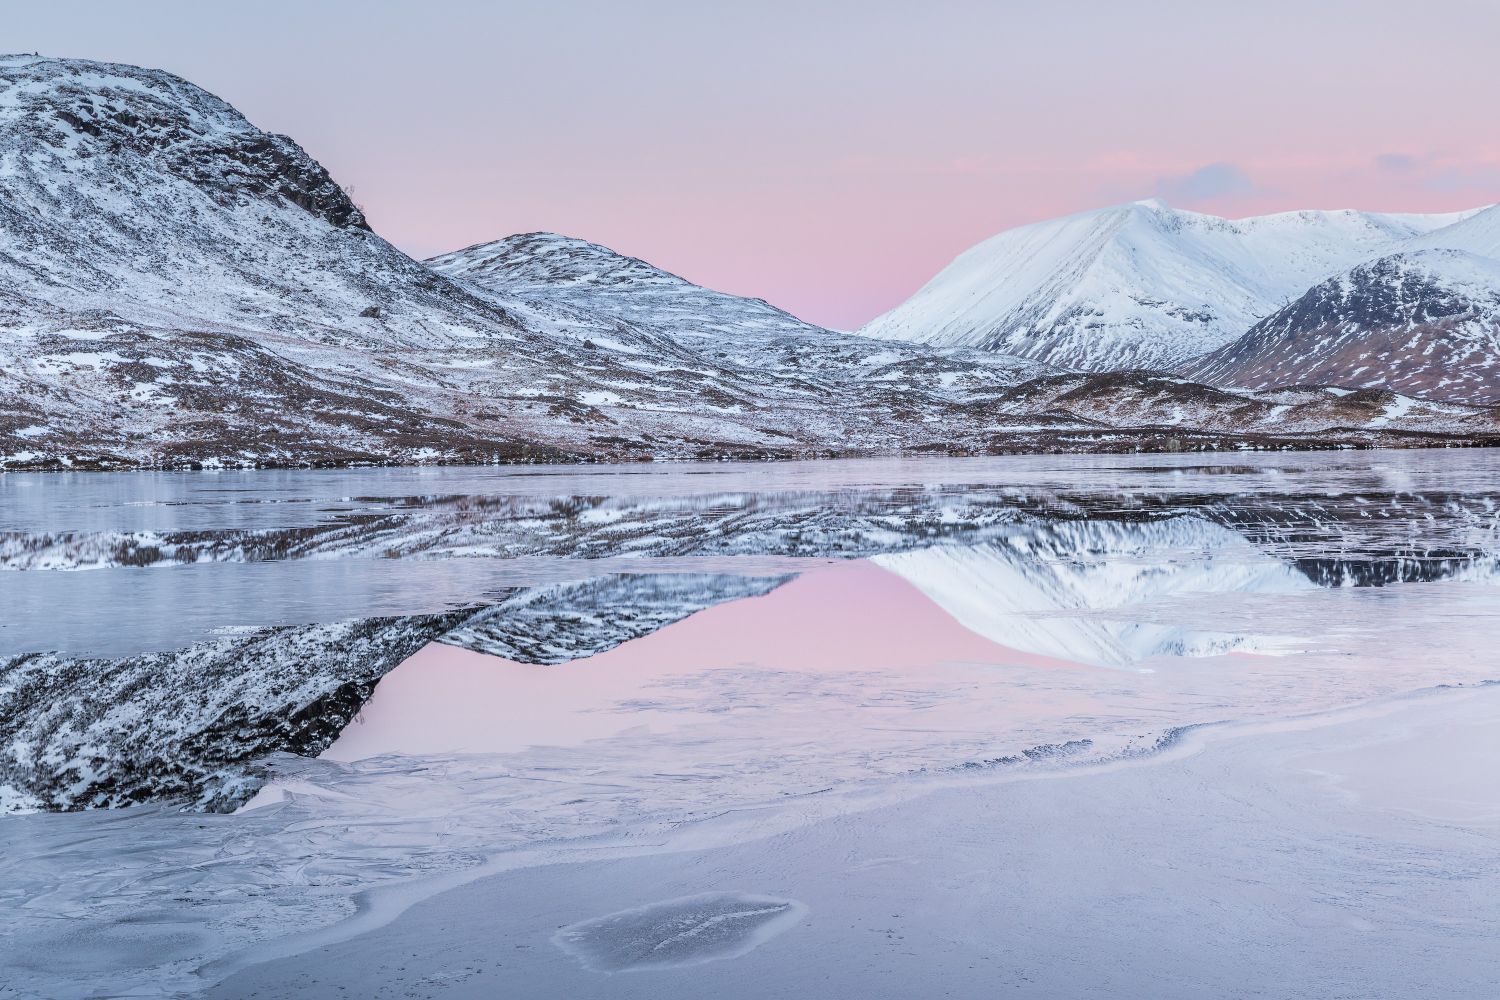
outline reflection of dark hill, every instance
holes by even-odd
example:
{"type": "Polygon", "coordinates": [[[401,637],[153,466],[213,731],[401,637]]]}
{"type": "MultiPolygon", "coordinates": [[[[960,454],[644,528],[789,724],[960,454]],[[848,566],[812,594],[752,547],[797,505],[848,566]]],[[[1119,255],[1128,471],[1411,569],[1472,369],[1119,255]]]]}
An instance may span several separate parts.
{"type": "Polygon", "coordinates": [[[261,629],[172,651],[109,659],[30,654],[0,660],[0,745],[10,749],[0,761],[0,780],[33,805],[55,809],[118,806],[149,799],[190,798],[206,809],[239,805],[259,786],[252,765],[272,752],[318,755],[331,743],[368,698],[380,677],[434,639],[528,663],[553,664],[588,656],[649,633],[720,602],[767,593],[790,577],[740,577],[724,574],[627,574],[521,592],[484,611],[261,629]]]}
{"type": "Polygon", "coordinates": [[[1456,552],[1441,554],[1429,552],[1420,555],[1398,556],[1372,561],[1366,560],[1299,558],[1293,564],[1316,584],[1326,587],[1378,587],[1398,583],[1431,582],[1455,577],[1479,565],[1475,556],[1456,552]]]}
{"type": "MultiPolygon", "coordinates": [[[[914,560],[935,570],[922,578],[935,592],[986,601],[988,590],[960,594],[941,565],[983,548],[1006,557],[966,565],[979,576],[1003,568],[1017,581],[1013,594],[1068,581],[1058,607],[1082,607],[1095,574],[1060,574],[1058,567],[1115,552],[1101,538],[1139,539],[1147,563],[1170,543],[1189,558],[1240,539],[1270,579],[1287,566],[1321,586],[1369,586],[1493,572],[1500,529],[1491,493],[1392,489],[1373,479],[1355,489],[1319,493],[1308,479],[1276,493],[1240,488],[1225,465],[1223,489],[1189,468],[1180,490],[1160,470],[1126,466],[1077,487],[1022,488],[973,485],[709,491],[672,496],[470,493],[371,496],[318,503],[294,489],[245,490],[237,499],[161,504],[148,521],[111,520],[107,499],[67,518],[99,530],[39,531],[52,520],[21,508],[22,494],[4,511],[19,529],[0,535],[0,560],[6,588],[58,570],[89,568],[115,584],[88,620],[104,633],[134,619],[176,620],[146,580],[182,572],[177,563],[255,564],[266,582],[337,580],[337,576],[281,572],[277,567],[311,558],[356,567],[360,559],[478,560],[640,558],[643,572],[619,573],[618,563],[594,580],[510,591],[492,577],[472,594],[457,586],[441,600],[397,588],[393,595],[415,612],[454,608],[454,614],[273,628],[261,608],[244,608],[246,633],[167,652],[98,659],[67,657],[21,646],[0,671],[0,782],[48,807],[72,808],[187,795],[215,805],[234,802],[250,788],[245,766],[272,750],[317,753],[337,733],[379,677],[420,645],[437,639],[527,662],[556,664],[611,648],[717,603],[766,592],[785,579],[784,557],[863,557],[944,547],[952,557],[914,560]],[[1216,529],[1168,543],[1170,520],[1185,518],[1216,529]],[[743,557],[764,558],[758,577],[735,575],[743,557]],[[651,566],[652,558],[698,562],[651,566]]],[[[1101,643],[1156,652],[1201,648],[1203,637],[1136,632],[1102,638],[1101,643]]]]}
{"type": "Polygon", "coordinates": [[[1254,543],[1288,561],[1319,586],[1381,586],[1396,583],[1432,582],[1495,566],[1500,547],[1492,498],[1474,494],[1434,492],[1337,495],[1296,494],[1254,503],[1217,502],[1205,512],[1208,517],[1237,531],[1254,543]]]}
{"type": "Polygon", "coordinates": [[[480,613],[441,640],[447,643],[531,664],[557,664],[590,656],[657,630],[718,603],[766,594],[792,577],[786,575],[775,577],[746,577],[723,574],[625,574],[524,592],[480,613]]]}
{"type": "Polygon", "coordinates": [[[470,612],[451,614],[257,630],[250,634],[201,643],[179,651],[108,660],[33,654],[0,661],[0,780],[41,807],[55,809],[119,806],[150,799],[191,797],[207,808],[233,807],[259,784],[244,769],[274,751],[314,755],[328,747],[367,699],[379,677],[426,644],[463,621],[470,612]]]}
{"type": "Polygon", "coordinates": [[[466,495],[358,499],[355,508],[308,524],[261,529],[207,528],[180,531],[0,532],[0,569],[82,568],[208,562],[259,562],[306,558],[441,558],[457,556],[602,558],[624,555],[660,558],[709,556],[858,557],[947,543],[972,544],[992,538],[1019,523],[1084,520],[1157,521],[1182,516],[1199,516],[1233,529],[1274,556],[1303,565],[1316,582],[1353,584],[1439,579],[1490,557],[1500,548],[1492,498],[1482,492],[1369,490],[1336,494],[1296,491],[1276,494],[1129,489],[1128,480],[1118,490],[1021,489],[972,485],[920,488],[712,493],[670,498],[590,496],[529,497],[466,495]]]}

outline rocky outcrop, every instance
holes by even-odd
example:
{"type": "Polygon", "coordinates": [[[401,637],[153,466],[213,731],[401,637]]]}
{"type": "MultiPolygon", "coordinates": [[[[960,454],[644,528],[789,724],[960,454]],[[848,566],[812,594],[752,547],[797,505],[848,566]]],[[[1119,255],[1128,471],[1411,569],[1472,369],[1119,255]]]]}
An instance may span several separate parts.
{"type": "Polygon", "coordinates": [[[1211,383],[1262,390],[1294,385],[1324,384],[1355,389],[1381,389],[1413,397],[1476,404],[1500,403],[1500,262],[1460,251],[1426,250],[1384,257],[1318,284],[1291,303],[1253,326],[1243,337],[1183,368],[1186,376],[1211,383]]]}

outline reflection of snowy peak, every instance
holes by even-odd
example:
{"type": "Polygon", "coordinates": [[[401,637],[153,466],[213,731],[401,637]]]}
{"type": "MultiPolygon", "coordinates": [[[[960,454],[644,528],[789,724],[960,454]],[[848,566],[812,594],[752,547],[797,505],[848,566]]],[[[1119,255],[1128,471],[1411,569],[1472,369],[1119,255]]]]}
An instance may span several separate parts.
{"type": "Polygon", "coordinates": [[[1035,530],[971,548],[943,547],[875,557],[875,562],[911,582],[966,627],[992,641],[1022,651],[1090,664],[1121,665],[1160,655],[1209,655],[1244,646],[1244,638],[1206,635],[1166,626],[1094,617],[1090,613],[1145,604],[1174,594],[1252,592],[1288,593],[1315,586],[1295,569],[1262,553],[1235,532],[1192,516],[1157,522],[1062,521],[1038,526],[1035,530]],[[1179,559],[1166,560],[1164,553],[1180,553],[1179,559]]]}
{"type": "Polygon", "coordinates": [[[1214,349],[1243,333],[1251,324],[1328,274],[1392,251],[1404,241],[1460,219],[1464,216],[1383,215],[1348,211],[1287,213],[1233,221],[1142,202],[1052,220],[1007,231],[965,252],[902,305],[869,323],[861,332],[876,337],[1003,351],[1070,369],[1098,371],[1134,367],[1166,367],[1214,349]]]}

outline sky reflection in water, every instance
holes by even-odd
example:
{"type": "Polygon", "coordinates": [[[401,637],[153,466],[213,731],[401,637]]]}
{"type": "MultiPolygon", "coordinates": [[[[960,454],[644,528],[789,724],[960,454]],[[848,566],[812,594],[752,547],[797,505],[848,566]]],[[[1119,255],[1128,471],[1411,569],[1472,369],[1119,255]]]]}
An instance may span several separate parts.
{"type": "Polygon", "coordinates": [[[191,815],[160,808],[0,818],[0,933],[35,955],[85,934],[110,942],[96,965],[48,972],[50,988],[191,988],[199,966],[285,934],[313,935],[353,912],[354,894],[377,888],[396,906],[484,871],[596,852],[742,839],[825,814],[914,795],[938,782],[999,780],[1053,768],[1125,763],[1161,752],[1177,727],[1284,717],[1435,686],[1500,678],[1490,641],[1500,623],[1493,456],[1263,456],[1223,466],[1114,458],[656,470],[620,478],[577,471],[514,479],[493,471],[352,473],[342,514],[294,503],[297,484],[314,484],[324,507],[338,478],[281,474],[256,497],[276,504],[197,504],[196,479],[171,480],[172,505],[139,494],[147,480],[91,479],[92,501],[56,508],[49,528],[36,498],[9,510],[0,588],[30,593],[31,620],[8,616],[0,640],[22,650],[46,639],[49,620],[85,647],[134,615],[149,624],[110,651],[194,640],[212,619],[185,597],[178,630],[166,594],[208,571],[248,581],[233,622],[253,628],[288,618],[348,615],[365,568],[416,567],[371,606],[393,613],[500,600],[493,622],[426,649],[386,676],[356,721],[320,760],[277,758],[275,782],[236,815],[191,815]],[[108,555],[147,529],[198,560],[119,566],[108,555]],[[541,666],[480,651],[518,648],[542,629],[553,657],[541,666]],[[652,614],[643,617],[629,596],[660,572],[682,585],[651,588],[652,614]],[[182,947],[161,944],[160,927],[196,928],[182,947]],[[765,596],[744,596],[736,571],[758,575],[765,596]],[[266,532],[282,532],[270,558],[254,555],[266,532]],[[178,508],[191,511],[186,528],[168,523],[178,508]],[[427,500],[401,501],[418,479],[427,500]],[[46,619],[46,606],[88,597],[46,619]],[[233,521],[255,507],[254,532],[233,521]]]}

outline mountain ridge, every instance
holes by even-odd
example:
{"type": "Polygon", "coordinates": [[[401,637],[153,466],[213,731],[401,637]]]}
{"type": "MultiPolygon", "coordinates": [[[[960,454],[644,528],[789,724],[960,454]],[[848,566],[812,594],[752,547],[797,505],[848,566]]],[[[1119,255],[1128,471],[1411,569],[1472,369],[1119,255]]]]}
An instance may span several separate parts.
{"type": "Polygon", "coordinates": [[[1415,396],[1477,404],[1500,403],[1500,261],[1461,250],[1415,249],[1376,259],[1317,284],[1293,302],[1260,321],[1242,337],[1182,368],[1185,376],[1203,381],[1258,390],[1319,382],[1360,389],[1387,389],[1415,396]]]}
{"type": "Polygon", "coordinates": [[[1218,390],[1145,371],[1072,376],[1040,361],[990,351],[906,343],[821,329],[762,301],[714,291],[592,243],[549,234],[522,234],[418,263],[378,236],[328,172],[291,140],[262,132],[222,100],[167,72],[82,60],[0,58],[0,469],[130,468],[816,457],[882,454],[1161,449],[1488,440],[1500,432],[1500,411],[1392,403],[1379,395],[1344,400],[1322,392],[1258,393],[1218,390]]]}
{"type": "Polygon", "coordinates": [[[963,252],[905,302],[862,327],[860,333],[878,338],[1006,351],[1071,370],[1098,371],[1136,367],[1169,368],[1223,346],[1267,314],[1321,279],[1361,261],[1392,252],[1405,241],[1466,220],[1482,210],[1434,215],[1367,213],[1350,210],[1289,212],[1237,220],[1173,209],[1154,199],[1093,210],[1008,230],[963,252]]]}

